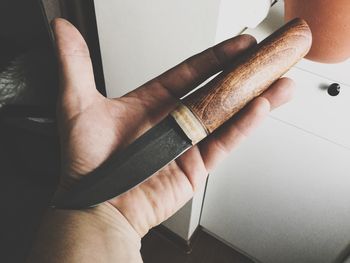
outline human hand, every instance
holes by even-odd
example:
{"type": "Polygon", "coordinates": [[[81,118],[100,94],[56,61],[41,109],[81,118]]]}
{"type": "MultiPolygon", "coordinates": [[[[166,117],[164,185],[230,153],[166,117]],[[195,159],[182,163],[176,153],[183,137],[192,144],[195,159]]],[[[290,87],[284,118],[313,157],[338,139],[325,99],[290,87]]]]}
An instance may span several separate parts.
{"type": "MultiPolygon", "coordinates": [[[[58,57],[60,68],[60,93],[58,103],[58,117],[62,156],[62,175],[59,191],[63,191],[78,180],[101,164],[114,151],[123,149],[140,135],[160,121],[175,108],[179,99],[208,78],[229,65],[242,52],[256,44],[254,38],[244,35],[225,41],[191,58],[120,98],[110,99],[103,97],[96,89],[88,47],[79,32],[68,22],[62,19],[56,19],[53,24],[57,46],[58,57]]],[[[269,112],[289,100],[293,90],[293,82],[285,77],[274,83],[267,91],[253,101],[237,115],[212,134],[141,184],[125,193],[108,201],[112,205],[120,211],[141,237],[152,227],[162,222],[174,213],[190,199],[196,190],[205,182],[207,175],[221,159],[248,135],[269,112]]]]}

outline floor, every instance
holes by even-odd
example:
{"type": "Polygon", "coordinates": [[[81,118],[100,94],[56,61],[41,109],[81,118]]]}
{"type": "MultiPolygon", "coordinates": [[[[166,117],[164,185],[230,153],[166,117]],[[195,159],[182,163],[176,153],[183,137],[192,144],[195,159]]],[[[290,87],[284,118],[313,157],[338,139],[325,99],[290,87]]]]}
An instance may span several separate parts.
{"type": "Polygon", "coordinates": [[[162,232],[154,229],[143,239],[141,252],[145,263],[161,263],[165,262],[170,263],[250,263],[254,262],[202,230],[199,230],[192,244],[190,253],[186,253],[184,247],[165,236],[162,232]]]}

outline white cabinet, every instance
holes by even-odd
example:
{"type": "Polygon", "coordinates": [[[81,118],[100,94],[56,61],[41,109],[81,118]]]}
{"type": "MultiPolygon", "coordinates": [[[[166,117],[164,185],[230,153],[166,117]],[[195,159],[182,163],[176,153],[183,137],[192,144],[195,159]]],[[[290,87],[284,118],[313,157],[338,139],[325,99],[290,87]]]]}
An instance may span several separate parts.
{"type": "MultiPolygon", "coordinates": [[[[259,129],[224,162],[209,177],[200,223],[206,230],[263,263],[328,263],[333,262],[350,243],[350,85],[350,75],[345,73],[348,62],[337,65],[324,65],[304,60],[287,74],[294,78],[297,84],[295,99],[290,103],[273,112],[259,129]],[[341,93],[336,97],[329,96],[325,88],[333,82],[341,82],[341,93]]],[[[257,29],[248,31],[260,39],[282,24],[281,14],[282,2],[271,10],[271,16],[257,29]]]]}
{"type": "Polygon", "coordinates": [[[275,119],[269,117],[266,122],[217,169],[210,176],[208,183],[200,224],[210,232],[264,263],[282,262],[287,263],[313,263],[332,262],[339,253],[347,246],[350,239],[350,151],[342,147],[275,119]]]}

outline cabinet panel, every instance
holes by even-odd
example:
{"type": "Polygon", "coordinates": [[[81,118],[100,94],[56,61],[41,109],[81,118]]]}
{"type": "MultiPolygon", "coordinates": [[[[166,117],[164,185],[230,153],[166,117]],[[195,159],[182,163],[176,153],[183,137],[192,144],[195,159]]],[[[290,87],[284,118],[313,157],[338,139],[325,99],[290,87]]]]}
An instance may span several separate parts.
{"type": "Polygon", "coordinates": [[[333,262],[336,257],[348,244],[350,237],[350,151],[292,126],[269,117],[262,126],[222,164],[210,175],[201,220],[201,225],[210,232],[216,235],[260,261],[268,263],[274,262],[293,263],[333,262]]]}
{"type": "Polygon", "coordinates": [[[341,85],[341,93],[337,96],[333,97],[328,94],[327,89],[333,82],[328,79],[320,77],[300,69],[294,68],[287,75],[296,81],[296,88],[293,100],[286,105],[272,112],[271,115],[290,124],[303,129],[311,133],[341,145],[350,149],[350,123],[349,119],[350,111],[350,87],[345,85],[341,85]]]}

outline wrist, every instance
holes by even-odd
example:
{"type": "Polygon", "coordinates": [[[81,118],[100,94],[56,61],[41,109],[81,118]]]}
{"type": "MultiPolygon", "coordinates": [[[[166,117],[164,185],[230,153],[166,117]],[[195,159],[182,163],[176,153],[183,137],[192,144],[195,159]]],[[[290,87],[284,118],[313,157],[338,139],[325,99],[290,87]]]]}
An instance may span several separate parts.
{"type": "Polygon", "coordinates": [[[106,202],[100,205],[92,208],[77,210],[67,210],[51,208],[48,210],[38,234],[38,238],[31,255],[29,262],[110,262],[110,258],[117,258],[134,259],[130,261],[126,260],[120,262],[142,262],[139,250],[141,246],[141,238],[121,213],[116,209],[106,202]],[[33,260],[38,258],[42,260],[33,260]]]}
{"type": "Polygon", "coordinates": [[[67,222],[67,224],[71,224],[71,222],[78,222],[81,224],[89,225],[102,233],[116,234],[119,236],[127,237],[133,243],[140,248],[140,237],[127,220],[117,209],[110,204],[105,202],[94,207],[78,210],[70,210],[50,208],[48,212],[48,217],[58,217],[67,222]]]}
{"type": "MultiPolygon", "coordinates": [[[[102,217],[101,219],[107,224],[111,224],[111,218],[116,217],[118,221],[124,225],[128,225],[132,230],[136,234],[139,239],[143,237],[154,225],[148,224],[148,221],[143,219],[149,217],[146,215],[140,218],[132,212],[139,211],[138,207],[134,207],[140,202],[133,202],[137,200],[129,200],[129,198],[125,198],[125,195],[122,195],[117,198],[111,199],[91,208],[88,208],[79,210],[75,210],[55,208],[56,210],[61,211],[83,211],[94,214],[96,216],[102,217]],[[126,208],[133,208],[131,209],[124,209],[126,208]]],[[[53,200],[58,200],[65,195],[78,180],[71,177],[67,177],[63,179],[61,178],[60,183],[59,183],[54,195],[53,200]]]]}

